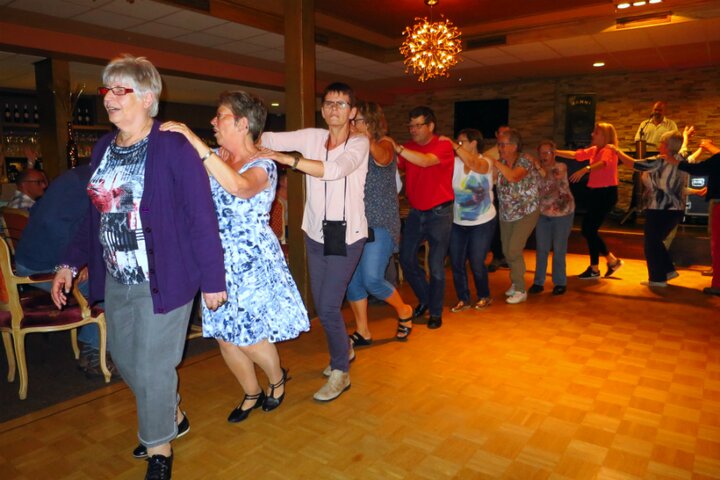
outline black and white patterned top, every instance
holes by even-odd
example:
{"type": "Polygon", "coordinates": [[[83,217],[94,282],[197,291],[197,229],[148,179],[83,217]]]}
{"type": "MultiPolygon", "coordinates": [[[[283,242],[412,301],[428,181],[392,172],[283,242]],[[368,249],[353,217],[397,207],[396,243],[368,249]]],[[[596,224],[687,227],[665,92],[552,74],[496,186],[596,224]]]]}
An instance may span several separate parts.
{"type": "MultiPolygon", "coordinates": [[[[686,210],[686,195],[685,190],[688,179],[688,174],[679,170],[677,165],[667,162],[660,155],[634,162],[634,169],[642,173],[641,178],[644,186],[643,203],[645,209],[654,210],[686,210]]],[[[681,162],[686,161],[682,155],[678,154],[674,157],[681,162]]]]}
{"type": "Polygon", "coordinates": [[[117,146],[113,141],[107,149],[103,158],[88,185],[88,193],[92,202],[101,214],[99,237],[103,250],[103,255],[108,273],[120,283],[126,285],[139,284],[147,281],[148,261],[140,214],[140,205],[143,194],[148,137],[129,147],[117,146]]]}

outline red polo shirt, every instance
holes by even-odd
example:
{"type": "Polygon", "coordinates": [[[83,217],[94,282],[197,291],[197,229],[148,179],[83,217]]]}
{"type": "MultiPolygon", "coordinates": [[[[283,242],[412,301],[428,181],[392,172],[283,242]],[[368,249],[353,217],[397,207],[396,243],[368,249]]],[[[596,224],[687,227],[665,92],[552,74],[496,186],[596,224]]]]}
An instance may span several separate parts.
{"type": "Polygon", "coordinates": [[[412,141],[403,144],[404,148],[426,154],[431,153],[438,157],[440,163],[427,167],[420,167],[408,161],[400,155],[398,159],[398,167],[405,172],[405,188],[407,197],[411,207],[420,210],[428,210],[443,203],[454,200],[454,195],[452,184],[454,161],[454,153],[452,149],[452,144],[448,141],[440,141],[438,136],[434,135],[429,143],[425,145],[420,145],[412,141]]]}

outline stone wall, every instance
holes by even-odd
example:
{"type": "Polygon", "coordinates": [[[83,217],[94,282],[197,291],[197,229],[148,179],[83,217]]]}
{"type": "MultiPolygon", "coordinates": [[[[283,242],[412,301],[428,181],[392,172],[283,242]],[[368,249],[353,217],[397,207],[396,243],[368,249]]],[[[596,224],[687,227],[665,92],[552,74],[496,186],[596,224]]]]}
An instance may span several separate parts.
{"type": "MultiPolygon", "coordinates": [[[[712,138],[720,145],[720,67],[662,72],[637,73],[618,75],[603,75],[520,81],[444,90],[398,98],[394,104],[384,106],[389,128],[389,134],[401,142],[408,140],[409,136],[406,127],[408,110],[419,105],[428,105],[435,111],[438,121],[437,132],[448,135],[453,135],[454,102],[461,101],[497,99],[504,98],[509,99],[509,124],[519,129],[528,148],[532,151],[540,140],[551,137],[562,149],[565,135],[565,107],[567,94],[592,93],[596,95],[596,120],[612,123],[616,128],[621,148],[632,149],[634,136],[639,124],[648,118],[653,102],[660,99],[668,102],[667,117],[674,120],[681,129],[687,124],[695,125],[697,132],[695,145],[700,138],[712,138]]],[[[622,181],[619,210],[625,210],[629,198],[630,174],[626,168],[620,168],[622,181]]]]}

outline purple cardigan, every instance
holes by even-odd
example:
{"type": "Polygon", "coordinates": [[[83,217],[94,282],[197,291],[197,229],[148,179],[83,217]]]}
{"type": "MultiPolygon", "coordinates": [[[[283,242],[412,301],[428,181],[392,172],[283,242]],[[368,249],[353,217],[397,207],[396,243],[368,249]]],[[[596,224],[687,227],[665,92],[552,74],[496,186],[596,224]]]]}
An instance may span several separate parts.
{"type": "MultiPolygon", "coordinates": [[[[199,289],[207,293],[226,291],[223,251],[219,236],[219,229],[209,184],[208,176],[195,150],[181,134],[159,131],[159,122],[155,121],[149,136],[143,194],[140,206],[148,260],[148,273],[154,313],[159,314],[171,311],[191,301],[199,289]]],[[[87,215],[77,234],[65,253],[62,263],[78,267],[88,264],[91,302],[102,300],[104,296],[106,270],[99,238],[100,212],[91,204],[87,215]]],[[[115,134],[111,132],[98,141],[92,152],[91,171],[96,170],[115,134]]]]}

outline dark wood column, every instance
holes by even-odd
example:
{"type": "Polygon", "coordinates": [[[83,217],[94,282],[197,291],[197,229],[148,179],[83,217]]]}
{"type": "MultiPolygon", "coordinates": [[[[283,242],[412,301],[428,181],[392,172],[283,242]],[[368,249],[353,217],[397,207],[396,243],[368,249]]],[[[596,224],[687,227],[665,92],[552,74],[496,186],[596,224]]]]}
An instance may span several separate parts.
{"type": "Polygon", "coordinates": [[[67,169],[65,155],[65,148],[67,141],[67,122],[72,120],[71,112],[67,112],[61,101],[68,102],[71,89],[69,66],[69,62],[53,59],[46,59],[35,63],[35,74],[39,116],[39,135],[44,169],[51,180],[67,169]]]}
{"type": "MultiPolygon", "coordinates": [[[[315,73],[316,65],[314,36],[315,32],[314,19],[314,0],[286,0],[284,13],[285,35],[285,46],[286,127],[288,131],[315,126],[315,73]]],[[[301,226],[305,197],[305,188],[304,175],[290,170],[288,177],[289,266],[310,314],[314,317],[307,265],[307,259],[301,226]]]]}

